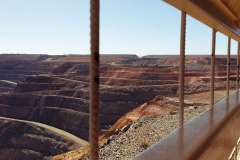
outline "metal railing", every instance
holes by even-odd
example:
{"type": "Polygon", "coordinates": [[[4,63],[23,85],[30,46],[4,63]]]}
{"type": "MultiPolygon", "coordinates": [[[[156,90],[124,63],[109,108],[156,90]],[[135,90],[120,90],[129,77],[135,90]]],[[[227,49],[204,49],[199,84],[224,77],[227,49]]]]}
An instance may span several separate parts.
{"type": "Polygon", "coordinates": [[[100,14],[100,0],[91,0],[90,7],[90,26],[91,30],[90,31],[90,48],[91,52],[90,71],[90,110],[89,129],[90,149],[90,158],[93,160],[97,160],[99,156],[98,153],[99,148],[98,141],[99,120],[99,68],[99,34],[100,14]]]}
{"type": "Polygon", "coordinates": [[[230,75],[230,67],[231,63],[230,63],[231,49],[231,37],[228,37],[228,47],[227,51],[228,49],[227,54],[227,75],[226,88],[226,92],[227,90],[226,96],[229,97],[230,81],[229,82],[230,75]]]}
{"type": "Polygon", "coordinates": [[[211,108],[213,107],[214,103],[214,96],[215,82],[214,84],[215,80],[215,54],[216,48],[215,50],[216,46],[216,30],[214,29],[212,29],[212,48],[211,53],[212,51],[211,56],[211,71],[210,86],[210,95],[211,103],[210,101],[211,108]]]}
{"type": "MultiPolygon", "coordinates": [[[[90,12],[91,14],[90,18],[91,26],[91,51],[90,74],[90,118],[89,123],[90,129],[89,127],[90,151],[90,156],[91,160],[98,160],[99,156],[98,155],[98,148],[99,150],[98,141],[99,120],[98,115],[99,117],[99,30],[100,4],[100,0],[91,0],[90,6],[91,6],[90,12]]],[[[181,25],[180,48],[180,52],[179,75],[179,99],[180,103],[179,120],[179,128],[183,127],[184,123],[184,85],[185,63],[185,50],[186,28],[186,17],[187,15],[185,11],[181,11],[181,25]]],[[[210,88],[210,104],[212,108],[214,105],[214,98],[215,66],[215,60],[216,34],[217,30],[213,28],[212,33],[212,40],[211,61],[211,65],[210,88]]],[[[230,83],[230,68],[231,62],[230,64],[231,58],[231,37],[228,37],[228,43],[226,71],[227,75],[226,76],[226,96],[229,97],[230,83]]],[[[238,42],[237,65],[236,89],[239,90],[239,83],[240,49],[240,42],[238,42]]],[[[232,160],[238,153],[238,147],[235,147],[229,160],[232,160]]],[[[238,142],[236,146],[240,143],[238,142]]]]}
{"type": "Polygon", "coordinates": [[[186,31],[186,12],[182,11],[181,14],[181,27],[180,44],[180,58],[179,75],[179,99],[180,103],[179,120],[179,127],[183,127],[184,121],[184,83],[185,65],[185,49],[186,31]]]}

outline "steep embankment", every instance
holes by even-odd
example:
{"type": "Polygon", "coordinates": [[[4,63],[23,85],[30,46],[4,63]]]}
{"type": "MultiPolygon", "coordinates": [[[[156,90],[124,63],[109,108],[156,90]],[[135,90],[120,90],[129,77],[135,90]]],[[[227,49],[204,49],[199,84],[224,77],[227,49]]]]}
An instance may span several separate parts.
{"type": "MultiPolygon", "coordinates": [[[[0,72],[2,76],[2,82],[12,81],[17,83],[17,87],[10,83],[12,88],[11,91],[0,95],[0,116],[8,117],[23,120],[24,126],[34,126],[30,131],[26,130],[19,130],[19,137],[13,134],[14,140],[10,139],[8,143],[12,144],[8,147],[4,146],[3,148],[10,148],[10,150],[2,150],[9,155],[14,152],[12,143],[23,137],[35,137],[28,140],[29,144],[19,145],[22,151],[16,150],[19,155],[28,158],[25,153],[26,149],[35,151],[32,155],[41,155],[44,159],[53,154],[58,154],[70,150],[69,140],[64,141],[65,150],[59,147],[53,138],[54,143],[44,136],[42,132],[38,134],[39,129],[33,129],[36,127],[52,133],[66,140],[66,135],[61,132],[54,132],[58,130],[31,123],[25,123],[31,121],[38,122],[49,125],[68,132],[86,140],[88,139],[89,117],[89,93],[88,89],[89,85],[89,56],[72,56],[43,56],[29,57],[19,60],[18,56],[12,57],[15,61],[11,63],[6,58],[0,66],[0,72]],[[46,141],[52,148],[51,154],[46,154],[44,149],[36,149],[42,146],[39,142],[43,139],[48,139],[46,141]],[[35,140],[36,134],[43,138],[35,140]],[[33,144],[38,145],[35,149],[33,144]],[[34,130],[34,136],[33,134],[31,130],[34,130]]],[[[136,144],[128,139],[131,133],[143,132],[142,136],[147,136],[147,132],[142,131],[144,128],[137,130],[132,121],[137,121],[143,117],[150,117],[157,116],[156,121],[160,122],[171,128],[169,125],[174,126],[170,118],[175,122],[178,102],[173,97],[177,95],[178,91],[178,56],[161,56],[157,58],[148,57],[142,58],[138,58],[135,56],[111,56],[102,56],[100,71],[100,129],[103,134],[101,138],[104,145],[101,154],[104,157],[115,158],[121,154],[125,158],[124,151],[132,151],[134,154],[141,150],[141,139],[136,135],[136,144]],[[131,141],[130,148],[125,144],[131,141]],[[118,142],[126,145],[126,147],[121,146],[118,142]],[[120,137],[126,132],[126,136],[120,137]],[[113,154],[108,153],[111,149],[113,154]]],[[[192,93],[208,91],[209,86],[209,77],[207,74],[210,68],[209,57],[186,57],[185,92],[190,94],[192,93]]],[[[217,78],[216,87],[221,90],[224,86],[222,83],[224,79],[226,66],[222,57],[217,61],[216,72],[217,78]]],[[[168,133],[168,128],[154,127],[150,124],[158,125],[150,120],[145,122],[145,118],[142,125],[151,131],[155,129],[164,133],[168,133]]],[[[189,104],[189,114],[197,113],[203,109],[195,105],[202,106],[202,104],[189,104]]],[[[14,130],[21,122],[16,120],[11,130],[14,130]]],[[[153,143],[160,137],[156,134],[150,142],[153,143]]],[[[8,131],[4,136],[11,135],[14,131],[8,131]]],[[[79,152],[74,152],[77,157],[79,152]]],[[[44,140],[42,145],[45,146],[44,140]]],[[[231,80],[235,80],[234,76],[231,80]]],[[[3,122],[8,126],[7,122],[3,122]]]]}
{"type": "MultiPolygon", "coordinates": [[[[126,160],[131,159],[151,145],[157,142],[161,139],[166,136],[178,126],[178,108],[179,102],[177,98],[167,97],[156,97],[150,101],[143,104],[138,107],[118,120],[114,125],[101,136],[100,141],[101,146],[100,149],[100,159],[103,160],[122,159],[126,160]]],[[[188,100],[185,105],[186,105],[185,112],[185,120],[188,120],[197,115],[208,109],[207,104],[188,100]]],[[[89,147],[84,147],[84,148],[64,154],[57,156],[53,157],[54,160],[59,160],[88,159],[86,155],[88,152],[89,147]]]]}
{"type": "Polygon", "coordinates": [[[1,140],[0,149],[0,154],[1,152],[0,160],[13,160],[17,159],[32,160],[32,159],[36,160],[49,159],[50,156],[66,152],[74,149],[81,148],[88,143],[64,131],[42,124],[34,122],[20,120],[8,118],[0,117],[0,135],[1,133],[0,142],[1,140]]]}
{"type": "MultiPolygon", "coordinates": [[[[124,159],[129,160],[135,157],[139,153],[143,151],[166,136],[171,132],[178,127],[178,107],[179,103],[178,98],[166,97],[156,97],[150,101],[143,104],[138,107],[131,112],[127,114],[120,119],[108,130],[101,136],[100,141],[100,160],[124,159]]],[[[186,96],[185,107],[185,121],[188,121],[198,115],[207,110],[208,110],[210,101],[209,92],[204,92],[186,96]]],[[[86,155],[90,152],[88,147],[84,147],[84,148],[53,157],[53,160],[63,160],[84,159],[88,159],[86,155]]],[[[215,103],[221,99],[225,96],[225,91],[215,91],[215,103]]]]}

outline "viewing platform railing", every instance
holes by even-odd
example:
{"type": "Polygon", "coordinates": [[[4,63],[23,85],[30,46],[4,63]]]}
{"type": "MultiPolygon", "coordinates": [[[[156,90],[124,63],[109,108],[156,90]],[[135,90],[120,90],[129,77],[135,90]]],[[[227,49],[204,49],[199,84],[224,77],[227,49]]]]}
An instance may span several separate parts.
{"type": "MultiPolygon", "coordinates": [[[[211,15],[207,14],[206,9],[210,6],[204,1],[180,0],[166,0],[166,1],[182,11],[181,16],[180,58],[179,77],[179,97],[180,103],[179,128],[167,137],[151,147],[136,157],[135,160],[188,160],[192,159],[207,160],[220,160],[237,158],[240,129],[239,84],[239,65],[240,43],[238,41],[237,71],[237,82],[236,92],[229,96],[230,61],[231,45],[231,38],[239,41],[240,37],[237,33],[237,30],[229,29],[228,25],[220,15],[220,14],[210,9],[211,15]],[[211,85],[210,89],[211,101],[211,109],[185,124],[184,123],[184,90],[185,58],[186,21],[187,14],[191,14],[191,16],[196,17],[201,21],[213,28],[212,35],[211,72],[211,85]],[[226,97],[222,100],[215,104],[214,103],[214,92],[215,70],[215,57],[216,35],[216,31],[220,31],[228,36],[227,64],[226,97]]],[[[89,135],[91,151],[90,156],[92,160],[98,160],[98,128],[99,120],[98,118],[99,108],[99,34],[100,0],[91,0],[91,16],[90,20],[91,24],[91,54],[90,77],[90,130],[89,135]]]]}
{"type": "Polygon", "coordinates": [[[186,123],[183,127],[178,128],[177,130],[172,132],[170,135],[137,156],[134,160],[201,160],[218,160],[223,159],[227,160],[231,156],[233,148],[237,146],[240,133],[240,103],[239,92],[235,92],[227,98],[224,99],[216,103],[213,108],[203,113],[199,116],[186,123]]]}

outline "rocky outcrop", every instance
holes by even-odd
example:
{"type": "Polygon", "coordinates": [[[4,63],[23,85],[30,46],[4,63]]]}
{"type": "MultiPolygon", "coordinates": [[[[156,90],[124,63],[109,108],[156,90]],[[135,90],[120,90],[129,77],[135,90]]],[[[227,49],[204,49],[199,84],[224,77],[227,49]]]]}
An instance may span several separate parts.
{"type": "MultiPolygon", "coordinates": [[[[22,57],[18,55],[3,57],[0,54],[0,79],[17,83],[17,86],[10,86],[0,83],[0,116],[42,123],[61,129],[86,140],[88,139],[89,119],[89,55],[50,56],[46,55],[42,56],[30,56],[22,57]]],[[[128,55],[124,56],[118,55],[101,56],[100,75],[100,131],[105,131],[120,118],[140,106],[159,96],[166,96],[175,97],[178,93],[178,56],[163,56],[155,57],[151,56],[139,58],[133,55],[128,55]]],[[[24,159],[46,159],[51,155],[58,154],[70,150],[69,141],[65,141],[57,133],[53,138],[40,129],[28,124],[19,127],[17,121],[13,125],[9,121],[0,131],[5,138],[7,145],[0,147],[0,154],[4,154],[4,159],[16,159],[21,156],[24,159]],[[32,131],[24,130],[26,125],[32,131]],[[6,126],[14,126],[6,130],[6,126]],[[48,145],[52,149],[46,150],[48,145]],[[19,134],[14,132],[18,130],[19,134]],[[4,131],[9,130],[9,132],[4,131]]],[[[186,56],[185,91],[188,94],[207,91],[209,87],[210,56],[186,56]]],[[[222,82],[225,81],[226,71],[226,66],[224,57],[217,57],[216,74],[216,81],[215,86],[219,89],[223,88],[222,82]]],[[[236,73],[236,68],[232,66],[232,75],[236,73]]],[[[237,76],[231,76],[231,80],[235,80],[237,76]]],[[[161,103],[156,103],[155,107],[161,103]]],[[[154,109],[150,111],[159,111],[154,109]]]]}
{"type": "Polygon", "coordinates": [[[81,147],[81,145],[62,136],[46,128],[41,127],[28,122],[24,122],[12,119],[8,119],[0,118],[0,142],[1,140],[0,149],[0,154],[1,152],[0,160],[34,160],[47,160],[50,156],[62,153],[81,147]]]}

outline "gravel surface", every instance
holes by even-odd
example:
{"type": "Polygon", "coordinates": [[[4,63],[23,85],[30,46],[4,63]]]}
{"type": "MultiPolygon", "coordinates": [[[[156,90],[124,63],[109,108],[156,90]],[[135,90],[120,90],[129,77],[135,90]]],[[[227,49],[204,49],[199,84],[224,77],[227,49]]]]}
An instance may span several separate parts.
{"type": "MultiPolygon", "coordinates": [[[[117,135],[111,136],[109,139],[108,143],[101,147],[100,152],[100,160],[128,160],[132,159],[139,153],[143,151],[153,144],[157,142],[166,136],[175,129],[177,128],[178,124],[178,114],[177,110],[172,112],[168,113],[155,117],[146,117],[141,118],[132,124],[127,127],[117,135]]],[[[186,121],[194,117],[207,110],[209,108],[206,106],[188,106],[185,110],[185,121],[186,121]]]]}

